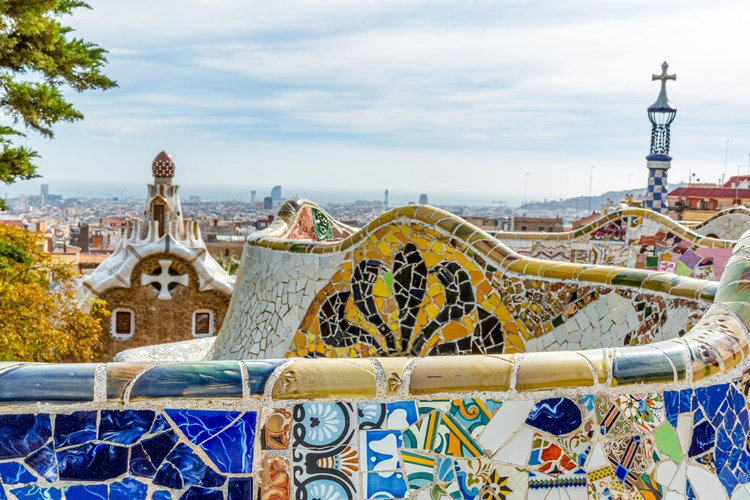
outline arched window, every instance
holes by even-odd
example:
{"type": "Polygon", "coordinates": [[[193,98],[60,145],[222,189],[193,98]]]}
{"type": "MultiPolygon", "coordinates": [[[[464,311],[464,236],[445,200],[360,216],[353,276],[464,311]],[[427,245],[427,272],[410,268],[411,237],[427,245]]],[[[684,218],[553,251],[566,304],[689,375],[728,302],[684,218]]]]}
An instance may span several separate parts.
{"type": "Polygon", "coordinates": [[[193,337],[205,337],[212,336],[215,332],[215,316],[213,311],[206,309],[198,309],[193,314],[192,327],[193,337]]]}
{"type": "Polygon", "coordinates": [[[135,330],[135,314],[131,309],[123,308],[113,309],[111,316],[111,321],[110,332],[113,338],[121,340],[132,338],[135,330]]]}

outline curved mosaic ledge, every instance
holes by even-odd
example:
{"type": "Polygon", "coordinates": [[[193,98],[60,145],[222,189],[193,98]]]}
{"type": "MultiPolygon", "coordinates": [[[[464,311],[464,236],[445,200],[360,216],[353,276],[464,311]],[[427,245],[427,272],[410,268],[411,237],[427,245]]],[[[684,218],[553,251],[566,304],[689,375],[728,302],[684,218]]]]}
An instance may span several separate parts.
{"type": "Polygon", "coordinates": [[[684,224],[699,234],[708,235],[713,235],[720,238],[735,240],[740,238],[750,225],[750,210],[743,205],[732,207],[718,212],[705,220],[695,224],[684,224]]]}
{"type": "MultiPolygon", "coordinates": [[[[209,356],[214,359],[242,359],[313,356],[348,357],[429,355],[436,354],[510,354],[530,351],[583,349],[641,344],[685,335],[707,309],[716,291],[717,283],[663,272],[536,259],[518,254],[487,233],[445,211],[426,206],[408,206],[386,212],[358,232],[348,233],[336,225],[322,209],[304,199],[286,203],[271,228],[248,237],[237,285],[227,317],[209,356]],[[316,227],[300,223],[305,212],[315,212],[316,227]],[[340,238],[329,237],[336,231],[340,238]]],[[[730,243],[703,238],[712,244],[726,245],[730,243]]],[[[633,214],[651,212],[631,208],[633,214]]]]}

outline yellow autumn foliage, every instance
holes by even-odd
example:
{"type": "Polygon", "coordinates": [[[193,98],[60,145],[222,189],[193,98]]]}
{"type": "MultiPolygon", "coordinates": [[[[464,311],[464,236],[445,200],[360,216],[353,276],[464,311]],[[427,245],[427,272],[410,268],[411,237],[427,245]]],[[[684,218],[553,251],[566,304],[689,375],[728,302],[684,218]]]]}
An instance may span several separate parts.
{"type": "Polygon", "coordinates": [[[75,362],[89,362],[99,359],[102,347],[103,323],[108,319],[108,313],[100,300],[95,300],[84,310],[77,301],[75,290],[75,274],[70,265],[55,263],[50,255],[39,248],[44,242],[40,233],[29,232],[16,227],[0,223],[0,361],[75,362]]]}

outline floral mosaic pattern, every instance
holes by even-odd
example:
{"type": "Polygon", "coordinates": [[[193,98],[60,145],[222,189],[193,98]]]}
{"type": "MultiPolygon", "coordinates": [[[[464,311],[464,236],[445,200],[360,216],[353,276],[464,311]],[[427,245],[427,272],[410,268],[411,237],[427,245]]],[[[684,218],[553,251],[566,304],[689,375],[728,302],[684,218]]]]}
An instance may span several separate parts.
{"type": "Polygon", "coordinates": [[[746,374],[741,380],[699,388],[660,392],[607,395],[590,393],[575,398],[559,397],[503,401],[490,399],[389,400],[383,403],[304,403],[294,406],[295,424],[288,439],[294,460],[294,498],[375,498],[486,499],[689,498],[698,500],[741,498],[750,479],[749,410],[744,390],[750,378],[746,374]]]}
{"type": "Polygon", "coordinates": [[[512,275],[495,267],[456,239],[442,237],[427,227],[413,223],[404,226],[392,225],[379,229],[358,248],[347,253],[342,264],[312,302],[286,354],[290,357],[324,356],[335,357],[460,354],[486,354],[635,345],[684,335],[701,316],[708,304],[682,298],[664,296],[632,289],[575,282],[553,282],[512,275]]]}

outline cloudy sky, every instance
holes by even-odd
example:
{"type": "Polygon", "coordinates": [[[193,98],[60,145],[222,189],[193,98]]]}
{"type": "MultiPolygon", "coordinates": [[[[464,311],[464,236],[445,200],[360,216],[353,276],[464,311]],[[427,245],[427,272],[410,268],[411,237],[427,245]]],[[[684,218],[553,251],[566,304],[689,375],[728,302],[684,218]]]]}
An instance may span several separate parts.
{"type": "Polygon", "coordinates": [[[164,148],[175,158],[183,193],[205,195],[223,190],[231,197],[249,198],[251,188],[265,195],[273,184],[284,184],[284,194],[323,197],[336,190],[377,197],[388,187],[398,203],[428,192],[431,202],[506,200],[511,205],[522,200],[527,171],[530,200],[588,194],[590,167],[594,165],[593,192],[645,186],[650,127],[644,109],[656,99],[659,87],[651,78],[666,58],[678,79],[669,86],[669,98],[679,109],[672,136],[673,165],[669,180],[685,180],[692,170],[700,179],[715,180],[723,174],[727,138],[729,174],[747,166],[750,152],[750,112],[748,48],[748,1],[635,0],[621,1],[531,0],[329,0],[261,1],[235,0],[92,0],[92,9],[67,20],[81,36],[110,50],[108,74],[120,84],[116,90],[71,96],[87,117],[85,121],[58,127],[55,141],[30,136],[28,143],[42,153],[41,170],[45,178],[8,187],[6,193],[36,192],[41,181],[62,194],[142,194],[153,156],[164,148]]]}

